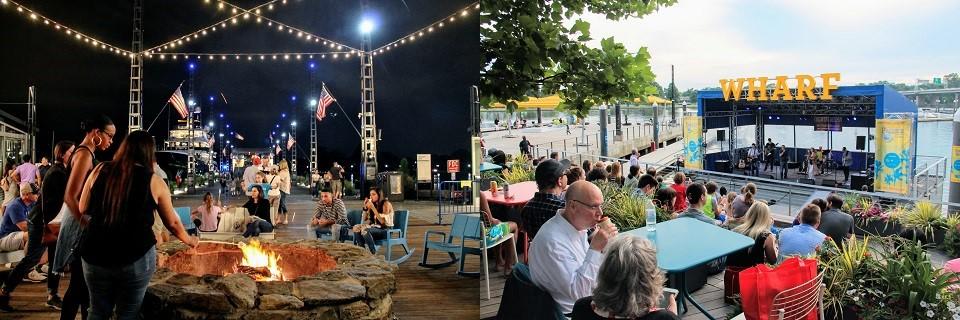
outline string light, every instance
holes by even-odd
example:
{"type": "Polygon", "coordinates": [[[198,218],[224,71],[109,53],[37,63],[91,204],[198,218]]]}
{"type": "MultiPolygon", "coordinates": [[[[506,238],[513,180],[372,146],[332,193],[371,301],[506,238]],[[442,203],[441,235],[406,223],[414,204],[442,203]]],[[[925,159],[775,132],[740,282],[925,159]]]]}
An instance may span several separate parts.
{"type": "Polygon", "coordinates": [[[437,21],[388,43],[378,48],[371,50],[371,52],[377,53],[377,52],[381,53],[385,49],[389,51],[391,48],[395,48],[399,45],[406,44],[409,42],[413,42],[419,37],[423,37],[425,33],[429,33],[433,32],[435,28],[443,28],[447,22],[452,22],[456,20],[456,16],[466,16],[470,14],[470,10],[479,10],[479,2],[475,2],[437,21]]]}
{"type": "Polygon", "coordinates": [[[49,18],[40,13],[22,5],[13,0],[0,0],[1,9],[10,5],[16,6],[16,12],[25,15],[25,17],[33,21],[43,21],[43,25],[48,26],[52,26],[55,30],[59,30],[63,29],[67,36],[72,36],[78,40],[82,40],[87,43],[91,43],[95,48],[99,46],[103,49],[109,48],[110,52],[120,54],[126,56],[131,56],[131,52],[120,48],[73,29],[65,25],[59,23],[55,20],[49,18]]]}

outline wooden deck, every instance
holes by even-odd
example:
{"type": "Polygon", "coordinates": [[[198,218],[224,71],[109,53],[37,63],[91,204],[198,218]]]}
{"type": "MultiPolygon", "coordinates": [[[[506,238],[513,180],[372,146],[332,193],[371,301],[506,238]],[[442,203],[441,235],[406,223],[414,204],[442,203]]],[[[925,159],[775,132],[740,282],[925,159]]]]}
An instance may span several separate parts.
{"type": "MultiPolygon", "coordinates": [[[[478,319],[480,315],[480,291],[475,278],[461,277],[456,274],[456,265],[437,270],[417,266],[421,256],[425,230],[449,230],[449,226],[436,226],[424,218],[436,213],[436,203],[431,201],[416,202],[407,201],[396,203],[395,208],[412,210],[408,230],[408,239],[415,252],[407,261],[400,265],[397,275],[398,288],[394,296],[394,312],[399,319],[478,319]]],[[[45,283],[24,283],[14,292],[11,305],[19,311],[12,313],[0,313],[0,319],[59,319],[59,311],[52,310],[44,306],[46,295],[45,283]]],[[[276,238],[281,239],[303,238],[307,236],[307,225],[315,207],[314,203],[303,189],[298,189],[290,199],[289,210],[297,213],[295,221],[291,221],[289,226],[276,229],[276,238]]],[[[195,206],[199,204],[198,196],[183,196],[174,200],[175,205],[190,205],[195,206]]],[[[479,270],[481,261],[475,257],[468,257],[466,268],[470,270],[479,270]]],[[[359,208],[361,204],[358,200],[346,200],[347,208],[359,208]]],[[[68,279],[62,279],[60,289],[61,296],[67,287],[68,279]]],[[[435,262],[441,261],[441,256],[438,252],[428,261],[435,262]]],[[[225,201],[225,203],[237,205],[240,199],[225,201]]],[[[6,276],[6,271],[0,266],[0,279],[6,276]]],[[[402,250],[394,249],[394,256],[402,256],[402,250]]]]}
{"type": "MultiPolygon", "coordinates": [[[[707,284],[699,290],[693,293],[694,299],[704,307],[711,315],[717,319],[727,319],[727,315],[732,312],[734,306],[726,305],[723,300],[723,278],[722,273],[708,278],[707,284]]],[[[491,294],[491,300],[486,300],[485,283],[481,278],[479,287],[481,296],[480,305],[480,319],[491,319],[496,316],[506,279],[502,276],[493,276],[494,271],[491,270],[491,280],[490,284],[491,294]]],[[[698,320],[707,318],[688,302],[687,306],[692,309],[682,316],[683,319],[687,319],[698,320]]]]}

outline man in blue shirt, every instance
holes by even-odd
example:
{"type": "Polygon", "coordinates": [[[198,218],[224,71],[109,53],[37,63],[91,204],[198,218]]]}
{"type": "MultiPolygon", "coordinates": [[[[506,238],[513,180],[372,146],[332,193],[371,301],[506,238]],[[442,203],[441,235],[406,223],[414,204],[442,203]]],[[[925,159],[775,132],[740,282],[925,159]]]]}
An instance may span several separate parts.
{"type": "Polygon", "coordinates": [[[809,256],[815,254],[817,250],[827,238],[825,234],[817,230],[820,223],[821,212],[819,207],[814,204],[808,204],[801,209],[800,225],[784,229],[779,233],[779,246],[781,258],[792,256],[809,256]]]}
{"type": "Polygon", "coordinates": [[[34,192],[31,184],[24,184],[20,186],[20,197],[11,202],[6,209],[0,227],[0,252],[6,252],[20,250],[25,248],[27,241],[27,219],[28,213],[33,207],[37,200],[37,196],[34,192]]]}

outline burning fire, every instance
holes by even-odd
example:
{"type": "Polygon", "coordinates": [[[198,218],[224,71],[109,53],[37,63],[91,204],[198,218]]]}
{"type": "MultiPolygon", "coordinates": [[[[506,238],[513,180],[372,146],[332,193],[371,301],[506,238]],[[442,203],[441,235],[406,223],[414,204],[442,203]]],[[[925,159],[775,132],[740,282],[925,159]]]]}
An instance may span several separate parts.
{"type": "Polygon", "coordinates": [[[241,242],[238,245],[244,255],[239,270],[242,272],[252,275],[257,281],[266,281],[283,280],[281,269],[278,264],[280,258],[275,252],[264,250],[261,246],[259,240],[251,240],[249,244],[245,244],[241,242]]]}

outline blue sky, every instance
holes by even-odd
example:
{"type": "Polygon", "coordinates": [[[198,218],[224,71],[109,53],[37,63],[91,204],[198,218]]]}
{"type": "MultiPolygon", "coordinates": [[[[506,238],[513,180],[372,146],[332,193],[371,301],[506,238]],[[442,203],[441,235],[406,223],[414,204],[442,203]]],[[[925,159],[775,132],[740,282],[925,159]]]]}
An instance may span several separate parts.
{"type": "Polygon", "coordinates": [[[646,46],[652,55],[652,68],[661,84],[669,83],[670,65],[676,65],[677,84],[681,89],[717,86],[720,78],[806,74],[837,72],[842,73],[841,86],[883,80],[909,83],[960,71],[960,1],[939,0],[935,1],[839,0],[771,1],[725,0],[680,0],[677,4],[640,19],[609,21],[598,15],[586,15],[582,18],[590,23],[594,44],[598,45],[599,39],[612,36],[632,51],[646,46]]]}

